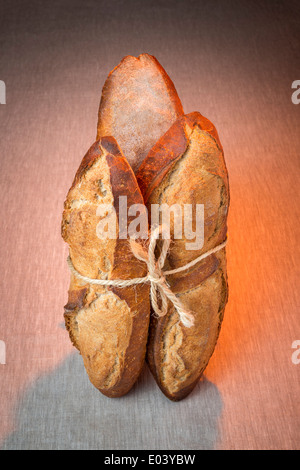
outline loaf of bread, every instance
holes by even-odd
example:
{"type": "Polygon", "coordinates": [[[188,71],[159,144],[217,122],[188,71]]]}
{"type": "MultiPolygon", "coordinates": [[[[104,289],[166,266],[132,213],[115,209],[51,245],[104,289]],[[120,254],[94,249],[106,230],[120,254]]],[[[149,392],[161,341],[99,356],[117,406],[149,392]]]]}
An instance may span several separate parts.
{"type": "Polygon", "coordinates": [[[126,56],[109,75],[103,87],[99,110],[97,138],[112,135],[117,141],[133,170],[136,171],[148,152],[156,142],[169,128],[183,112],[182,106],[172,81],[157,60],[152,55],[142,54],[138,57],[126,56]]]}
{"type": "MultiPolygon", "coordinates": [[[[175,237],[174,218],[170,218],[171,246],[163,270],[172,270],[182,267],[224,242],[227,235],[227,218],[229,202],[229,185],[222,147],[215,126],[198,112],[185,115],[174,85],[163,68],[153,56],[142,54],[138,58],[127,56],[109,75],[103,87],[98,116],[97,140],[82,161],[66,200],[62,226],[63,239],[68,243],[73,264],[77,271],[91,279],[132,279],[147,276],[147,265],[135,257],[127,238],[103,239],[97,235],[97,225],[102,218],[114,213],[119,216],[119,196],[127,196],[127,209],[134,204],[145,204],[143,217],[148,217],[149,230],[154,222],[151,217],[152,206],[179,207],[184,222],[185,207],[189,205],[195,215],[198,205],[204,205],[204,231],[202,243],[191,248],[192,241],[184,229],[180,238],[175,237]],[[107,214],[99,216],[98,207],[107,203],[107,214]]],[[[181,400],[193,390],[213,353],[220,330],[228,295],[225,247],[189,268],[167,277],[168,284],[186,309],[194,315],[194,325],[189,328],[181,323],[179,315],[170,301],[166,315],[158,318],[153,311],[150,319],[149,283],[122,288],[95,286],[72,275],[68,303],[65,308],[65,320],[72,342],[80,351],[91,382],[105,395],[112,397],[126,394],[135,382],[142,368],[148,340],[146,357],[151,371],[163,393],[171,400],[181,400]]],[[[135,240],[145,250],[145,241],[135,240]]],[[[158,255],[162,244],[161,239],[156,250],[158,255]]],[[[128,216],[126,228],[131,220],[128,216]]]]}
{"type": "MultiPolygon", "coordinates": [[[[95,387],[109,397],[121,396],[128,392],[135,382],[144,364],[148,331],[150,309],[149,298],[149,286],[145,284],[123,288],[100,286],[84,282],[72,274],[68,302],[65,308],[65,323],[73,344],[81,353],[88,376],[95,387]]],[[[97,233],[97,227],[101,218],[116,215],[116,227],[118,231],[119,209],[119,196],[127,196],[129,205],[144,203],[132,170],[113,137],[103,137],[93,145],[84,158],[78,170],[65,202],[62,225],[62,236],[69,246],[70,257],[75,268],[80,274],[92,279],[130,279],[147,275],[145,264],[137,261],[131,250],[127,239],[118,237],[105,239],[97,233]],[[106,206],[106,213],[99,214],[97,210],[106,206]]],[[[127,226],[133,218],[128,217],[127,226]]],[[[137,244],[142,241],[136,238],[137,244]]]]}
{"type": "MultiPolygon", "coordinates": [[[[172,218],[170,229],[173,240],[164,270],[172,270],[183,266],[222,243],[226,239],[227,229],[227,215],[229,203],[229,190],[227,173],[222,149],[217,132],[212,123],[198,113],[192,113],[178,119],[163,137],[156,143],[142,163],[136,176],[147,207],[150,213],[152,204],[179,205],[184,215],[184,205],[190,204],[195,215],[197,204],[204,204],[204,236],[203,245],[197,249],[189,249],[190,240],[185,237],[184,230],[180,239],[174,239],[174,222],[172,218]]],[[[193,312],[195,321],[191,328],[183,327],[177,312],[171,304],[165,316],[158,318],[152,315],[148,345],[147,357],[150,368],[159,386],[166,396],[174,401],[182,399],[190,393],[197,383],[213,352],[218,338],[228,294],[225,248],[209,256],[189,269],[179,273],[168,276],[168,284],[187,309],[193,312]]]]}

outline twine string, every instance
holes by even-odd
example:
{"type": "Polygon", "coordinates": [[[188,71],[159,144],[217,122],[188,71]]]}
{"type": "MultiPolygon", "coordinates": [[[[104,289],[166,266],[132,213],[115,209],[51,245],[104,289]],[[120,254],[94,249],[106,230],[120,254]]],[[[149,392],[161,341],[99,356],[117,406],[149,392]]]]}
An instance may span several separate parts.
{"type": "Polygon", "coordinates": [[[221,244],[210,250],[183,266],[169,271],[163,271],[163,269],[170,245],[170,240],[167,236],[163,226],[157,226],[151,233],[149,244],[148,251],[133,239],[130,240],[131,249],[135,257],[147,264],[148,272],[147,276],[139,278],[135,278],[126,280],[118,279],[105,280],[99,279],[94,279],[81,275],[75,268],[69,255],[67,261],[70,270],[72,274],[86,283],[97,285],[123,288],[148,282],[150,283],[150,294],[151,304],[155,314],[159,317],[166,315],[168,308],[168,300],[173,304],[180,318],[181,323],[186,327],[192,327],[194,324],[194,316],[183,304],[177,296],[171,290],[166,280],[166,276],[184,271],[195,265],[212,254],[216,253],[225,247],[227,243],[227,239],[221,244]],[[160,253],[157,260],[155,256],[155,249],[157,245],[157,240],[161,233],[164,237],[160,253]]]}

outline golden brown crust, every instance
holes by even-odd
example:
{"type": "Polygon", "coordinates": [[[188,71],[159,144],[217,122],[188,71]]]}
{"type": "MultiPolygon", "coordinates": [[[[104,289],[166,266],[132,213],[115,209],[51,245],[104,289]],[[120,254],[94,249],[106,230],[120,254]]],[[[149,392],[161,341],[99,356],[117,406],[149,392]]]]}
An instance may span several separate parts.
{"type": "MultiPolygon", "coordinates": [[[[149,319],[149,286],[142,285],[125,288],[109,288],[84,283],[72,275],[68,302],[65,308],[66,325],[73,343],[80,351],[91,382],[104,394],[111,397],[121,396],[128,392],[135,382],[143,366],[147,339],[149,319]]],[[[128,279],[145,276],[146,272],[145,263],[138,263],[131,251],[127,239],[101,240],[97,235],[97,225],[103,216],[97,214],[97,208],[102,204],[107,204],[108,212],[115,211],[118,221],[118,198],[122,195],[128,197],[128,205],[144,203],[132,170],[123,156],[115,140],[111,137],[105,137],[93,145],[82,161],[66,199],[62,225],[62,236],[69,245],[71,258],[76,269],[82,274],[91,278],[114,279],[128,279]]]]}
{"type": "MultiPolygon", "coordinates": [[[[97,141],[85,156],[77,172],[66,200],[62,226],[63,239],[69,244],[71,258],[76,269],[87,277],[106,279],[127,279],[146,276],[146,265],[135,258],[126,239],[98,239],[96,226],[107,214],[119,216],[119,196],[128,196],[127,206],[146,203],[150,214],[151,204],[185,205],[205,204],[205,230],[204,245],[194,250],[186,249],[186,237],[172,243],[165,269],[172,269],[180,267],[222,242],[226,238],[229,195],[228,178],[221,144],[216,130],[212,123],[199,113],[185,115],[173,83],[156,59],[148,54],[143,54],[138,57],[126,56],[109,75],[104,85],[99,110],[97,141]],[[101,204],[107,204],[107,213],[99,215],[96,208],[101,204]]],[[[72,275],[68,301],[65,307],[65,322],[72,342],[80,351],[91,382],[104,394],[111,397],[120,396],[128,392],[136,380],[143,366],[149,323],[149,287],[145,284],[127,288],[108,288],[87,284],[72,275]]],[[[158,319],[152,316],[149,336],[147,358],[151,371],[164,394],[172,400],[180,400],[190,393],[196,385],[212,354],[218,337],[228,296],[225,248],[182,273],[167,277],[172,290],[195,315],[195,326],[189,329],[180,324],[178,314],[170,304],[167,316],[158,319]]],[[[127,229],[132,219],[128,216],[127,229]]]]}
{"type": "MultiPolygon", "coordinates": [[[[187,250],[185,237],[173,240],[165,269],[175,269],[184,265],[224,241],[227,231],[227,214],[229,202],[229,190],[227,173],[222,150],[217,133],[213,125],[198,113],[193,113],[179,119],[151,150],[138,171],[137,178],[149,211],[152,204],[179,204],[183,208],[183,204],[204,204],[204,245],[196,250],[187,250]]],[[[166,316],[158,319],[152,317],[147,352],[147,359],[151,370],[158,384],[165,395],[172,400],[180,400],[190,393],[198,381],[212,354],[218,337],[228,295],[225,248],[199,263],[188,271],[168,276],[171,289],[175,291],[185,306],[194,313],[195,325],[191,328],[186,328],[180,323],[177,313],[171,305],[166,316]]]]}
{"type": "Polygon", "coordinates": [[[211,135],[217,143],[220,149],[222,148],[216,128],[210,121],[198,112],[194,112],[178,118],[161,139],[159,139],[151,149],[136,173],[137,181],[142,192],[145,203],[147,203],[148,199],[154,188],[158,186],[162,180],[170,170],[176,161],[183,156],[189,144],[189,138],[194,127],[197,126],[211,135]]]}
{"type": "Polygon", "coordinates": [[[134,171],[135,172],[153,145],[167,130],[170,126],[183,112],[182,106],[173,83],[163,68],[153,55],[142,54],[138,57],[126,56],[110,73],[104,85],[99,110],[97,139],[108,134],[114,136],[134,171]]]}

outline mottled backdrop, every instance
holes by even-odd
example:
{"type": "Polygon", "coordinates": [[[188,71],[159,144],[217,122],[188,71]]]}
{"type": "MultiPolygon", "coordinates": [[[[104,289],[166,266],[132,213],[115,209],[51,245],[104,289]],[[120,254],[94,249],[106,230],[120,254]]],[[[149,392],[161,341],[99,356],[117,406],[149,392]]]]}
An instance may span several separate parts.
{"type": "Polygon", "coordinates": [[[300,237],[300,106],[292,102],[292,82],[300,78],[300,56],[299,1],[277,1],[127,0],[4,1],[0,0],[0,79],[6,83],[6,104],[0,104],[0,188],[1,252],[0,339],[6,344],[6,364],[0,364],[0,435],[2,449],[289,449],[300,449],[300,365],[292,362],[293,342],[300,339],[299,241],[300,237]],[[62,324],[69,280],[66,263],[67,249],[60,237],[60,221],[64,199],[82,157],[95,139],[98,107],[102,86],[108,73],[126,54],[137,55],[143,52],[155,55],[173,79],[186,112],[199,111],[215,123],[224,147],[231,187],[228,257],[230,296],[218,345],[200,384],[187,399],[179,403],[169,402],[158,390],[146,367],[138,383],[126,397],[114,400],[104,397],[90,385],[79,355],[72,347],[62,324]]]}

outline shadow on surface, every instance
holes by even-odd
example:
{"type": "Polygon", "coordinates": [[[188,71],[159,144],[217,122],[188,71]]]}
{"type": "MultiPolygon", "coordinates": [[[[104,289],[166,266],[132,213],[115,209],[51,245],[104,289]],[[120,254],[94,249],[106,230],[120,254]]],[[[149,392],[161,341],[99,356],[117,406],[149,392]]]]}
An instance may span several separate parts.
{"type": "Polygon", "coordinates": [[[68,357],[54,372],[40,378],[28,389],[19,403],[16,412],[16,430],[3,443],[2,450],[41,449],[77,449],[132,450],[137,449],[148,450],[211,449],[215,447],[218,437],[218,422],[222,409],[222,400],[216,386],[204,378],[189,397],[178,403],[173,403],[162,395],[146,366],[138,382],[130,393],[124,397],[116,399],[109,399],[98,392],[90,383],[85,372],[81,357],[76,353],[68,357]]]}

